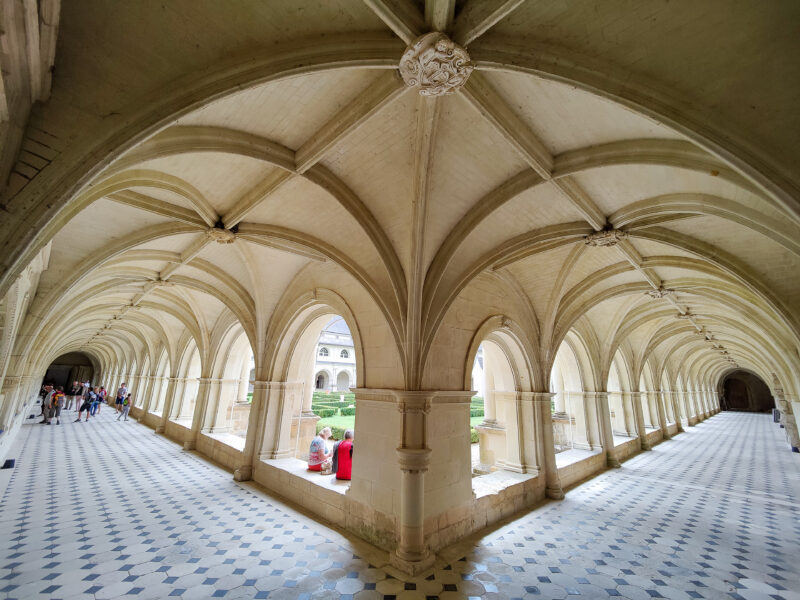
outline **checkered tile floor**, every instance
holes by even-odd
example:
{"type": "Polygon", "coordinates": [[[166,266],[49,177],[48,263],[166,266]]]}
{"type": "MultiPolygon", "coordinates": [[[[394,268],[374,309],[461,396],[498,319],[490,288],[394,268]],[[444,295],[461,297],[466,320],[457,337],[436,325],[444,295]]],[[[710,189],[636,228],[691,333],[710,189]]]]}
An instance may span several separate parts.
{"type": "Polygon", "coordinates": [[[723,413],[575,489],[561,502],[548,504],[484,536],[469,553],[448,565],[441,561],[430,578],[405,583],[372,566],[347,539],[247,485],[233,482],[231,475],[134,422],[117,422],[107,406],[96,420],[74,424],[68,414],[60,426],[25,425],[16,443],[17,465],[0,502],[0,598],[273,598],[511,598],[622,597],[638,600],[665,598],[800,599],[800,456],[788,452],[781,430],[765,415],[723,413]]]}

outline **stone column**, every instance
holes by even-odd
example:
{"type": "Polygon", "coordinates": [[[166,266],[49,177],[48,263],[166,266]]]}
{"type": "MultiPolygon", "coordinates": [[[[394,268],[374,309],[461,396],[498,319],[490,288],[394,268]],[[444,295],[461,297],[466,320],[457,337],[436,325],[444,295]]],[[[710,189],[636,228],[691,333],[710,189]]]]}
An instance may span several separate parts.
{"type": "Polygon", "coordinates": [[[652,450],[647,437],[647,433],[643,414],[642,403],[642,392],[637,391],[629,392],[631,399],[631,403],[634,411],[635,423],[638,436],[639,437],[641,450],[646,451],[652,450]]]}
{"type": "Polygon", "coordinates": [[[252,479],[253,471],[258,444],[263,440],[263,428],[267,401],[269,390],[269,382],[263,381],[255,381],[252,401],[248,421],[248,426],[245,441],[245,445],[241,455],[241,462],[234,468],[234,481],[247,481],[252,479]]]}
{"type": "Polygon", "coordinates": [[[546,481],[546,497],[559,500],[564,498],[564,494],[556,466],[551,408],[551,397],[554,395],[546,392],[534,393],[534,401],[540,418],[543,454],[543,463],[546,481]]]}
{"type": "Polygon", "coordinates": [[[390,564],[412,575],[418,574],[433,566],[434,556],[426,546],[424,532],[424,475],[429,468],[431,450],[427,446],[427,425],[426,421],[431,405],[430,392],[395,392],[398,409],[401,415],[401,444],[396,450],[401,473],[399,537],[397,548],[390,554],[390,564]]]}
{"type": "Polygon", "coordinates": [[[248,360],[243,360],[239,380],[239,384],[236,401],[240,403],[247,403],[247,396],[249,389],[249,376],[250,372],[248,360]]]}
{"type": "Polygon", "coordinates": [[[162,408],[160,423],[156,426],[155,433],[162,433],[166,430],[166,425],[172,415],[173,407],[175,403],[176,391],[178,386],[179,380],[177,377],[167,377],[167,389],[165,394],[164,405],[162,408]]]}
{"type": "Polygon", "coordinates": [[[184,442],[184,450],[195,450],[197,438],[201,430],[207,431],[208,424],[213,417],[209,414],[210,406],[214,404],[214,399],[218,391],[218,385],[220,380],[206,377],[198,378],[199,383],[196,403],[195,404],[190,435],[184,442]]]}
{"type": "Polygon", "coordinates": [[[601,443],[606,454],[606,458],[607,466],[611,468],[620,468],[621,465],[616,455],[616,451],[613,439],[613,431],[610,416],[608,393],[604,391],[594,393],[600,438],[601,443]]]}
{"type": "Polygon", "coordinates": [[[3,379],[2,388],[2,392],[0,396],[0,429],[6,431],[10,428],[12,420],[15,415],[14,410],[17,404],[21,386],[22,378],[17,376],[7,376],[3,379]]]}
{"type": "Polygon", "coordinates": [[[146,412],[146,408],[150,401],[156,377],[145,375],[140,378],[141,392],[136,396],[132,396],[134,399],[136,407],[141,412],[138,418],[138,422],[143,422],[146,412]]]}
{"type": "Polygon", "coordinates": [[[240,384],[240,379],[220,379],[215,387],[214,394],[209,396],[209,403],[207,411],[207,418],[209,419],[204,426],[205,430],[211,433],[222,433],[230,431],[230,412],[238,396],[238,387],[240,384]]]}
{"type": "Polygon", "coordinates": [[[664,440],[670,440],[671,436],[668,431],[668,428],[663,394],[661,390],[655,390],[652,392],[653,402],[656,405],[659,425],[662,432],[662,436],[664,440]]]}
{"type": "Polygon", "coordinates": [[[678,433],[682,433],[684,430],[682,423],[681,414],[681,410],[677,395],[677,392],[671,391],[666,393],[668,396],[668,400],[671,404],[677,430],[678,433]]]}
{"type": "MultiPolygon", "coordinates": [[[[254,452],[263,460],[286,458],[294,455],[299,447],[299,438],[292,445],[292,416],[300,412],[304,387],[303,382],[261,382],[259,387],[263,389],[262,408],[260,412],[261,418],[258,435],[256,439],[256,448],[254,452]]],[[[253,422],[251,409],[251,419],[248,426],[248,435],[253,422]]]]}

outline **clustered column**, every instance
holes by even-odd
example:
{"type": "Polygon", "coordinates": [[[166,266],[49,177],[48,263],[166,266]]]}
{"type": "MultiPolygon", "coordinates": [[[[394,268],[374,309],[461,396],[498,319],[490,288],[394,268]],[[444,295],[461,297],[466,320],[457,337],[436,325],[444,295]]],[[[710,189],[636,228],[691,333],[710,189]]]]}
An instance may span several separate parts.
{"type": "Polygon", "coordinates": [[[401,415],[402,438],[401,444],[396,450],[402,475],[401,481],[400,537],[397,549],[391,554],[391,564],[413,575],[428,569],[433,563],[434,557],[425,544],[424,533],[424,474],[428,469],[431,451],[426,444],[426,419],[430,409],[431,398],[429,392],[396,392],[398,410],[401,415]]]}

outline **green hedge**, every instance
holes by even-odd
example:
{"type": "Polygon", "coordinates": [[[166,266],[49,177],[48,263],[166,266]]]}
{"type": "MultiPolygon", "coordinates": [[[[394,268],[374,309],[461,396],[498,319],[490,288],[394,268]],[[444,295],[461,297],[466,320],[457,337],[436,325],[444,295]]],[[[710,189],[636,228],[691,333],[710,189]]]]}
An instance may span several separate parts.
{"type": "Polygon", "coordinates": [[[470,442],[473,443],[478,443],[479,441],[479,435],[477,431],[473,428],[471,428],[470,431],[470,442]]]}
{"type": "Polygon", "coordinates": [[[470,417],[481,417],[485,416],[485,415],[483,407],[479,408],[471,408],[470,413],[470,417]]]}
{"type": "MultiPolygon", "coordinates": [[[[313,392],[312,396],[314,404],[320,401],[334,401],[339,402],[341,393],[335,393],[313,392]]],[[[355,393],[348,392],[344,394],[345,402],[352,403],[355,399],[355,393]]]]}
{"type": "Polygon", "coordinates": [[[312,412],[316,415],[322,418],[332,417],[336,415],[337,410],[332,408],[315,408],[312,404],[312,412]]]}
{"type": "Polygon", "coordinates": [[[355,414],[355,407],[344,407],[340,409],[340,414],[343,416],[354,416],[355,414]]]}

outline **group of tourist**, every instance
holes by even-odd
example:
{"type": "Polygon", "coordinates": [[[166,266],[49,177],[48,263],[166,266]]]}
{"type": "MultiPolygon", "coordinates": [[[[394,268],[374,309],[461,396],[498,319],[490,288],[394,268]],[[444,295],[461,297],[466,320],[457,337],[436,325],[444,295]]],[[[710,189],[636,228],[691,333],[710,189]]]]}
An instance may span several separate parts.
{"type": "Polygon", "coordinates": [[[352,469],[353,443],[353,431],[348,429],[344,433],[343,440],[336,442],[331,450],[328,449],[327,441],[333,433],[329,427],[324,427],[311,442],[308,461],[308,470],[317,471],[323,474],[335,474],[337,480],[350,480],[352,469]]]}
{"type": "MultiPolygon", "coordinates": [[[[61,409],[72,410],[73,404],[79,416],[74,422],[81,422],[81,416],[85,411],[85,421],[99,413],[102,404],[106,402],[108,391],[102,386],[93,387],[89,381],[82,382],[74,381],[69,394],[65,394],[63,386],[44,385],[42,389],[41,413],[42,419],[39,423],[49,425],[55,417],[56,424],[60,424],[61,409]]],[[[116,394],[115,405],[118,421],[122,417],[126,421],[133,402],[132,395],[128,391],[126,383],[122,383],[116,394]]]]}

